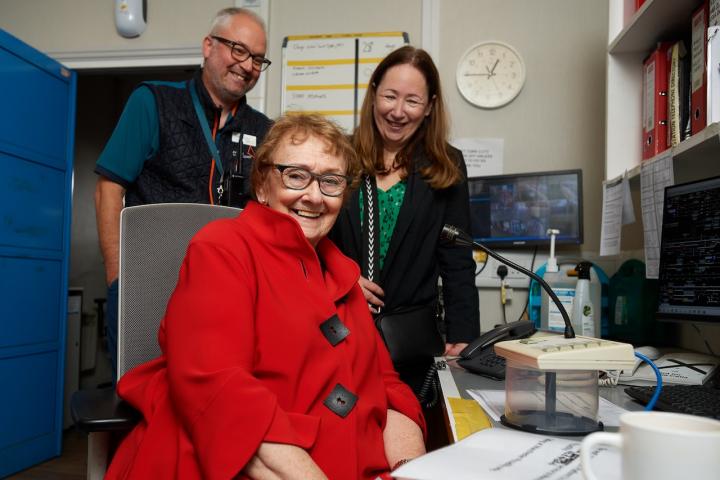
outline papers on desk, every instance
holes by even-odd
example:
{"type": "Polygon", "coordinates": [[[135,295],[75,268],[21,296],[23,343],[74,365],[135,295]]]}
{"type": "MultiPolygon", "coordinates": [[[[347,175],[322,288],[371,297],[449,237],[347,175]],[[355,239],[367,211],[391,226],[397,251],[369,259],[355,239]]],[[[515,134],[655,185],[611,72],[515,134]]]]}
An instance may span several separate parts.
{"type": "MultiPolygon", "coordinates": [[[[579,455],[580,442],[505,429],[495,428],[480,431],[453,445],[431,452],[403,465],[393,472],[393,477],[397,479],[418,480],[475,480],[479,479],[488,480],[582,480],[583,476],[581,471],[579,455]]],[[[620,479],[620,456],[618,451],[600,447],[592,452],[592,464],[598,478],[613,480],[620,479]]]]}
{"type": "MultiPolygon", "coordinates": [[[[704,354],[692,352],[670,352],[653,361],[659,370],[663,379],[663,384],[673,385],[703,385],[715,372],[720,364],[720,358],[704,354]]],[[[658,384],[654,370],[646,363],[638,362],[637,366],[630,372],[623,371],[619,378],[619,383],[624,384],[646,386],[653,386],[658,384]]]]}
{"type": "MultiPolygon", "coordinates": [[[[504,413],[505,397],[505,390],[474,390],[472,389],[467,391],[483,408],[495,421],[500,421],[500,416],[504,413]]],[[[619,427],[619,416],[626,411],[626,410],[601,397],[599,400],[598,419],[607,427],[619,427]]],[[[573,397],[569,395],[565,395],[559,402],[563,402],[574,401],[573,397]]],[[[571,404],[566,410],[573,411],[571,404]]],[[[583,402],[584,400],[578,397],[577,402],[583,402]]]]}

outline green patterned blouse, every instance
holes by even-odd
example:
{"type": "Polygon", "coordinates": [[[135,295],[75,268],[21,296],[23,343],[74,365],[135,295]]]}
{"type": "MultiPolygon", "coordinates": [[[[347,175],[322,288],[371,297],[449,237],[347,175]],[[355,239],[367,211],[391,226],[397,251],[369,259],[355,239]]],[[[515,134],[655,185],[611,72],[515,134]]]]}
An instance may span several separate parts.
{"type": "MultiPolygon", "coordinates": [[[[379,225],[380,245],[378,254],[380,271],[383,269],[385,257],[387,253],[404,197],[406,190],[406,181],[402,180],[385,191],[377,187],[378,206],[380,223],[379,225]]],[[[361,188],[359,197],[360,207],[360,214],[361,226],[364,222],[364,207],[363,192],[361,188]]]]}

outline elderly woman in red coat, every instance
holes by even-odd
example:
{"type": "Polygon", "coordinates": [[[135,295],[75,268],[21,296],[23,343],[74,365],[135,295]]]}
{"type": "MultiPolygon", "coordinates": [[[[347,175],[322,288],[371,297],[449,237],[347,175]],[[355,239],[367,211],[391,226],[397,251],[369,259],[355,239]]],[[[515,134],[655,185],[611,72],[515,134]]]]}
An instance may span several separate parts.
{"type": "Polygon", "coordinates": [[[374,479],[402,461],[424,453],[423,434],[425,426],[418,403],[409,388],[400,381],[371,319],[363,293],[358,285],[359,268],[326,239],[359,168],[349,141],[333,124],[317,115],[283,117],[270,129],[252,170],[253,201],[236,219],[215,221],[200,231],[191,241],[158,335],[163,355],[126,373],[118,383],[118,394],[141,411],[143,419],[119,446],[106,478],[251,479],[374,479]]]}

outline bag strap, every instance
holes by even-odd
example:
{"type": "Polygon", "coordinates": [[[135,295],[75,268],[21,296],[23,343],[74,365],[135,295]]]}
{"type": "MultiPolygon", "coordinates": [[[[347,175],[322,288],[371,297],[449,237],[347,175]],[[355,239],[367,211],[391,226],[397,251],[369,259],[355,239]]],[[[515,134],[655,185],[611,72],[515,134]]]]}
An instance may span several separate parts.
{"type": "Polygon", "coordinates": [[[194,108],[197,117],[212,157],[221,173],[221,184],[224,171],[218,149],[212,138],[212,136],[208,122],[199,100],[194,79],[191,79],[188,85],[194,108]]]}
{"type": "Polygon", "coordinates": [[[362,269],[363,275],[369,280],[377,283],[375,279],[379,277],[378,261],[379,255],[379,228],[377,228],[379,212],[377,196],[377,190],[375,178],[365,174],[363,185],[364,222],[362,228],[362,237],[365,248],[363,248],[362,269]]]}

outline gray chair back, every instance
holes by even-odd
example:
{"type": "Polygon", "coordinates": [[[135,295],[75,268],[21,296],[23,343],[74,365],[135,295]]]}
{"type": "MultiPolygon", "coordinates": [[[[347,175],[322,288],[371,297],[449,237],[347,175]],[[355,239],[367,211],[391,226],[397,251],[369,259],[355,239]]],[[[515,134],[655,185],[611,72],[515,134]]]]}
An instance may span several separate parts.
{"type": "Polygon", "coordinates": [[[198,204],[176,204],[153,204],[124,208],[121,214],[119,279],[118,378],[137,365],[156,357],[160,354],[157,336],[160,322],[165,313],[167,303],[177,281],[180,267],[190,240],[203,226],[213,220],[238,216],[241,209],[229,207],[198,204]]]}

